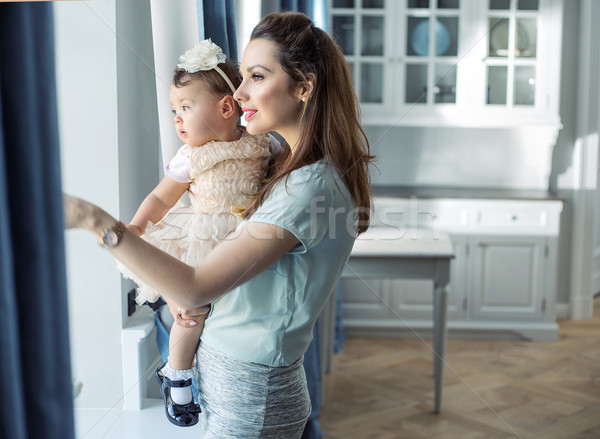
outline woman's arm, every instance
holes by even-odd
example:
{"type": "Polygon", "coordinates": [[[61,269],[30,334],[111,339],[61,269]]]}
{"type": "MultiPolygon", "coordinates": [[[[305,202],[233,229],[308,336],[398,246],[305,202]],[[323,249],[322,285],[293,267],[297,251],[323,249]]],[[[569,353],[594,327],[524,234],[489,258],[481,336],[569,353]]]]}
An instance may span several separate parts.
{"type": "MultiPolygon", "coordinates": [[[[235,287],[247,281],[270,266],[296,245],[299,241],[292,233],[282,228],[270,224],[249,222],[239,230],[230,235],[207,255],[198,266],[192,267],[165,253],[137,236],[128,230],[124,232],[118,245],[108,250],[143,281],[153,287],[174,302],[185,308],[198,308],[220,297],[235,287]]],[[[89,231],[99,240],[103,230],[112,227],[116,221],[111,215],[89,202],[73,197],[65,196],[65,218],[67,227],[80,227],[89,231]]]]}
{"type": "Polygon", "coordinates": [[[128,226],[131,231],[138,235],[142,235],[147,227],[148,220],[155,224],[162,219],[167,212],[171,209],[189,187],[189,183],[180,183],[166,175],[150,194],[145,199],[142,203],[128,226]]]}

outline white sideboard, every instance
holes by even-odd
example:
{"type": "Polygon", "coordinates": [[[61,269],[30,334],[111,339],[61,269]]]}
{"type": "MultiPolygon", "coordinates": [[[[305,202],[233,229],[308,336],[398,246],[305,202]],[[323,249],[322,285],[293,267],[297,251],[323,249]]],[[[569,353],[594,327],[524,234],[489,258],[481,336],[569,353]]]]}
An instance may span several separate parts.
{"type": "MultiPolygon", "coordinates": [[[[416,242],[426,234],[434,237],[442,231],[450,232],[453,242],[456,259],[452,260],[448,304],[448,328],[451,336],[460,336],[494,338],[514,338],[534,340],[556,340],[558,336],[555,307],[559,223],[563,202],[556,199],[484,199],[393,197],[379,196],[374,199],[375,212],[372,226],[386,228],[388,237],[408,238],[416,242]]],[[[432,284],[422,280],[377,279],[342,279],[342,289],[344,330],[350,335],[395,336],[413,336],[430,333],[432,328],[432,284]]]]}

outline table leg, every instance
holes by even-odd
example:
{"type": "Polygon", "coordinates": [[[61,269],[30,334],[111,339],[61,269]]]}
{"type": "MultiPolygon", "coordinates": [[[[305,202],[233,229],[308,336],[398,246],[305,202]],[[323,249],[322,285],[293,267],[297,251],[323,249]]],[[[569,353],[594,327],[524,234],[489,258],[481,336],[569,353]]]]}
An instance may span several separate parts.
{"type": "Polygon", "coordinates": [[[440,413],[441,409],[442,396],[443,378],[444,361],[447,333],[447,294],[446,285],[436,284],[434,288],[434,331],[433,335],[434,341],[434,368],[435,390],[435,396],[434,413],[440,413]]]}
{"type": "Polygon", "coordinates": [[[319,334],[320,354],[321,376],[321,405],[325,404],[326,388],[325,382],[328,374],[332,372],[333,368],[333,361],[335,332],[336,310],[336,290],[334,290],[326,304],[319,318],[319,334]]]}

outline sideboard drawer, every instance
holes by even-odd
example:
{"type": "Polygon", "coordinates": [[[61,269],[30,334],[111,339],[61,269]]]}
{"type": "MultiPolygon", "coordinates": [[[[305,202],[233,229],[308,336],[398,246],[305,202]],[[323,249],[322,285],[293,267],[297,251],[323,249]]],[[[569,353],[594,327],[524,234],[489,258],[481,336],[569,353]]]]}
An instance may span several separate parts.
{"type": "Polygon", "coordinates": [[[478,213],[478,225],[486,227],[519,228],[524,227],[547,227],[547,213],[545,210],[533,209],[520,209],[500,209],[499,210],[491,209],[480,210],[478,213]]]}

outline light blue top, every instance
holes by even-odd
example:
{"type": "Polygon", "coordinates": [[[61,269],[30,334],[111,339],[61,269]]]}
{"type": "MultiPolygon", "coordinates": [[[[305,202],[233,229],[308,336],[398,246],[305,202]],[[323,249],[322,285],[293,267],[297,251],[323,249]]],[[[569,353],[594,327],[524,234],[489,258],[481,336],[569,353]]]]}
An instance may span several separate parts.
{"type": "Polygon", "coordinates": [[[348,259],[355,239],[357,211],[345,184],[334,167],[320,161],[292,172],[288,178],[276,185],[264,203],[248,220],[241,223],[242,228],[248,221],[273,224],[288,230],[296,236],[300,243],[269,268],[255,277],[214,302],[202,334],[202,343],[241,360],[277,367],[290,365],[304,354],[312,338],[314,324],[330,295],[348,259]]]}

